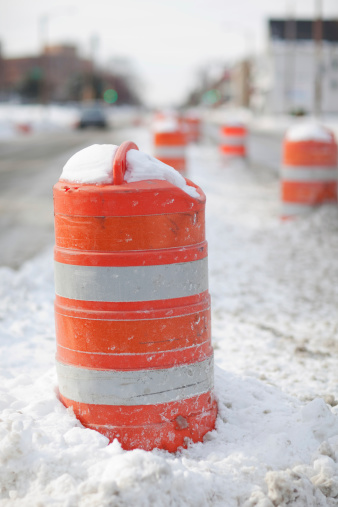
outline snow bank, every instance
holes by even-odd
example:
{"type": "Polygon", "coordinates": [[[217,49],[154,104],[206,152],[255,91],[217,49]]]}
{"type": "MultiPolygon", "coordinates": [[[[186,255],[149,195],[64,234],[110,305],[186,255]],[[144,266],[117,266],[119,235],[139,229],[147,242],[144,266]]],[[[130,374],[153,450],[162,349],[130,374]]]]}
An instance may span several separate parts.
{"type": "MultiPolygon", "coordinates": [[[[112,173],[113,160],[118,146],[114,145],[100,145],[96,144],[79,151],[68,160],[63,169],[60,179],[67,181],[78,183],[113,184],[113,171],[112,173]]],[[[175,169],[149,155],[138,150],[129,150],[126,157],[127,165],[127,169],[125,175],[125,181],[129,182],[133,182],[154,179],[161,180],[165,180],[180,188],[192,197],[196,198],[200,197],[197,191],[194,187],[188,185],[182,175],[178,173],[175,169]]]]}
{"type": "Polygon", "coordinates": [[[332,143],[332,135],[330,131],[326,128],[320,124],[314,121],[307,121],[294,125],[287,130],[285,138],[286,140],[295,142],[302,141],[312,140],[327,143],[332,143]]]}
{"type": "Polygon", "coordinates": [[[53,368],[39,376],[21,374],[2,380],[0,388],[3,402],[2,421],[0,426],[1,452],[0,498],[11,506],[48,505],[52,498],[53,505],[88,506],[96,505],[128,507],[132,505],[151,506],[209,506],[216,507],[294,505],[307,507],[311,505],[327,505],[326,498],[335,497],[338,491],[338,466],[336,460],[338,448],[338,419],[322,399],[317,399],[303,406],[299,401],[258,380],[229,373],[216,368],[216,390],[219,401],[219,413],[216,429],[207,435],[204,443],[195,444],[173,455],[157,450],[146,452],[141,450],[123,451],[117,440],[109,445],[107,439],[97,432],[83,428],[70,410],[66,410],[56,398],[55,391],[56,380],[53,368]]]}

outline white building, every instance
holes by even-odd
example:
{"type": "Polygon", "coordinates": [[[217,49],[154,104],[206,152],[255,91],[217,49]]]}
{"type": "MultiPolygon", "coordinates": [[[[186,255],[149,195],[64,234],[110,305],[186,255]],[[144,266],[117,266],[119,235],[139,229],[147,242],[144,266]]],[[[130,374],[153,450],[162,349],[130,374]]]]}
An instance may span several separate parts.
{"type": "Polygon", "coordinates": [[[323,114],[338,113],[338,20],[324,20],[321,25],[322,39],[319,45],[314,39],[314,22],[310,20],[283,20],[271,19],[268,26],[269,30],[269,40],[267,56],[256,64],[256,76],[255,81],[256,95],[255,99],[260,108],[270,113],[287,113],[301,111],[308,113],[313,113],[317,102],[323,114]],[[316,94],[316,72],[320,72],[317,82],[318,93],[316,94]]]}

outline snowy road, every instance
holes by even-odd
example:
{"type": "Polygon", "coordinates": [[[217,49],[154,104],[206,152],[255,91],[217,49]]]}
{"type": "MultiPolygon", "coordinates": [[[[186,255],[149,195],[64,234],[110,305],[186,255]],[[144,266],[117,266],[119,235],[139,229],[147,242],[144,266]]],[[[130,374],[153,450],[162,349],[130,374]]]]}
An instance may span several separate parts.
{"type": "MultiPolygon", "coordinates": [[[[56,378],[54,368],[53,277],[51,248],[16,271],[0,268],[1,403],[0,440],[0,505],[13,507],[51,505],[73,507],[112,506],[277,507],[332,507],[338,505],[338,346],[337,304],[338,300],[338,211],[336,206],[328,206],[301,220],[286,222],[279,221],[278,181],[272,172],[237,164],[223,164],[213,144],[189,147],[189,177],[203,188],[207,196],[207,237],[209,244],[209,267],[213,333],[216,365],[216,392],[219,402],[219,415],[215,430],[207,435],[204,443],[195,444],[175,455],[162,451],[122,451],[117,441],[108,446],[105,437],[81,426],[55,397],[56,378]]],[[[123,132],[124,137],[135,141],[144,152],[150,150],[150,137],[143,129],[123,132]]]]}

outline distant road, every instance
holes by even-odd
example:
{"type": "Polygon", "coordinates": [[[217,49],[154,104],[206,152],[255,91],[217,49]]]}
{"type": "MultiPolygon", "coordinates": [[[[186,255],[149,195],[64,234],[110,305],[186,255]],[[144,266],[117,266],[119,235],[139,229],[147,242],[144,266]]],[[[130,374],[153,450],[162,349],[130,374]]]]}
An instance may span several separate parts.
{"type": "Polygon", "coordinates": [[[52,187],[58,181],[64,165],[70,156],[80,149],[91,144],[118,143],[123,142],[122,133],[109,131],[84,131],[54,132],[27,135],[7,141],[0,141],[0,264],[14,268],[18,268],[24,261],[32,257],[54,241],[52,187]]]}

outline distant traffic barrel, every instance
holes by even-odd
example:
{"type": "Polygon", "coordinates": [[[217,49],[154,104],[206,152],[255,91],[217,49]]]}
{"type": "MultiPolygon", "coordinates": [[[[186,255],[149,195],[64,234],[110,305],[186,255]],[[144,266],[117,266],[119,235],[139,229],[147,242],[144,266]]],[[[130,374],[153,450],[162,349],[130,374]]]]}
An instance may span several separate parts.
{"type": "Polygon", "coordinates": [[[201,135],[201,118],[195,115],[189,114],[188,114],[183,117],[182,121],[186,130],[188,142],[196,142],[200,141],[201,135]]]}
{"type": "Polygon", "coordinates": [[[322,204],[337,201],[337,145],[333,133],[328,129],[314,122],[308,122],[291,127],[284,138],[282,166],[280,174],[281,182],[282,217],[285,218],[300,215],[312,210],[322,204]]]}
{"type": "Polygon", "coordinates": [[[247,129],[245,125],[235,122],[237,123],[230,123],[223,125],[220,129],[220,145],[219,147],[221,154],[225,155],[229,157],[246,157],[247,129]]]}
{"type": "Polygon", "coordinates": [[[217,410],[213,389],[213,352],[211,344],[210,311],[210,296],[208,290],[207,244],[205,238],[205,195],[199,187],[186,180],[197,192],[194,198],[168,181],[154,179],[128,183],[124,179],[128,149],[139,149],[132,143],[123,143],[117,151],[113,162],[114,184],[77,184],[60,180],[54,187],[55,225],[55,283],[56,289],[55,310],[57,345],[57,370],[60,399],[66,407],[73,407],[74,412],[83,425],[98,431],[112,440],[117,437],[124,449],[141,448],[147,450],[158,448],[174,452],[181,446],[186,446],[189,439],[194,442],[201,441],[206,433],[214,428],[217,410]]]}
{"type": "Polygon", "coordinates": [[[185,175],[187,167],[186,158],[186,153],[187,139],[186,132],[178,124],[170,122],[170,126],[167,122],[163,122],[155,126],[153,134],[153,143],[154,141],[153,151],[154,157],[175,169],[183,175],[185,175]]]}

